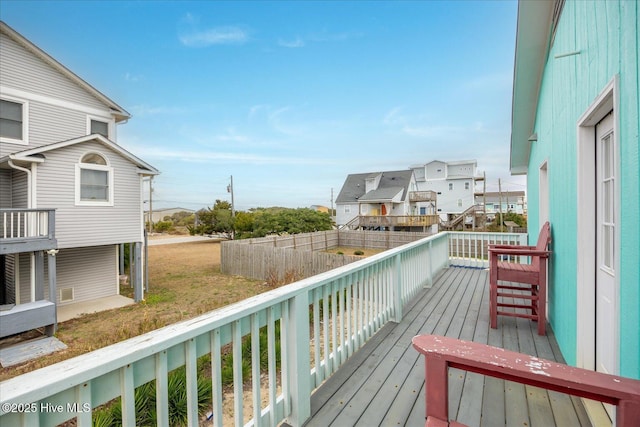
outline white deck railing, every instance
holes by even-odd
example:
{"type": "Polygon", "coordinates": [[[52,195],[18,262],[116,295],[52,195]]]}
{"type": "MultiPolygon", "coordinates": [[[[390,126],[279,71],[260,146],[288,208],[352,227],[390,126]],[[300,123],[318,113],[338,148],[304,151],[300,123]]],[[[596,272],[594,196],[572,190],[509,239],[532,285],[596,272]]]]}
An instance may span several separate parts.
{"type": "MultiPolygon", "coordinates": [[[[528,235],[519,233],[498,233],[476,232],[449,232],[449,248],[450,264],[454,266],[467,267],[489,268],[489,256],[488,247],[490,244],[513,245],[526,245],[528,235]]],[[[528,262],[525,256],[520,258],[519,262],[524,263],[528,262]]]]}
{"type": "MultiPolygon", "coordinates": [[[[121,397],[123,426],[134,426],[136,422],[135,388],[150,381],[155,381],[157,421],[158,426],[168,426],[168,372],[186,365],[186,390],[189,425],[197,426],[199,422],[197,391],[198,358],[210,354],[211,365],[213,425],[223,426],[222,354],[233,353],[233,391],[224,401],[233,401],[234,425],[275,426],[284,420],[297,427],[310,416],[310,394],[387,322],[402,319],[402,307],[422,288],[431,284],[438,272],[449,264],[450,239],[458,239],[455,233],[442,233],[432,236],[222,308],[196,318],[175,324],[0,383],[0,425],[53,426],[77,416],[77,426],[91,426],[92,420],[91,409],[121,397]],[[244,413],[243,386],[251,382],[252,412],[244,413]],[[243,360],[242,347],[243,339],[252,341],[250,360],[243,360]],[[259,333],[262,328],[267,330],[267,345],[260,346],[259,333]],[[266,368],[261,367],[260,353],[267,353],[266,368]],[[243,364],[251,366],[250,373],[243,377],[243,364]],[[277,369],[278,355],[281,359],[281,369],[277,369]]],[[[474,240],[483,240],[495,235],[473,233],[474,240]]],[[[457,252],[455,260],[479,254],[457,252]]]]}
{"type": "Polygon", "coordinates": [[[4,239],[50,238],[54,235],[55,225],[55,210],[51,209],[0,209],[0,237],[4,239]]]}

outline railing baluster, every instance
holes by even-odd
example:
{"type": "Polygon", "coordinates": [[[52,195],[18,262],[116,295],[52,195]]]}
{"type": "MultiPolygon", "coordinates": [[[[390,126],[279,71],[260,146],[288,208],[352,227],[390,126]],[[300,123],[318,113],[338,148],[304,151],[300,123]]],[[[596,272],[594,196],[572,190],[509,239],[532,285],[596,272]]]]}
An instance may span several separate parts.
{"type": "Polygon", "coordinates": [[[328,286],[323,286],[322,308],[323,320],[322,324],[323,328],[323,354],[325,378],[328,378],[331,374],[330,342],[329,327],[330,318],[329,317],[329,291],[328,286]]]}
{"type": "Polygon", "coordinates": [[[347,358],[351,356],[353,352],[353,326],[352,328],[353,320],[353,315],[352,311],[353,299],[352,290],[353,284],[352,277],[350,274],[346,279],[345,291],[346,311],[346,330],[347,338],[346,342],[347,358]]]}
{"type": "MultiPolygon", "coordinates": [[[[291,347],[291,341],[292,331],[290,326],[291,322],[289,305],[286,301],[285,303],[280,304],[281,309],[280,332],[281,381],[282,385],[282,393],[284,397],[284,410],[285,416],[289,416],[292,412],[291,405],[291,387],[292,379],[297,377],[297,372],[290,370],[290,357],[291,353],[297,351],[291,347]]],[[[311,358],[305,346],[301,351],[306,352],[307,361],[311,358]]],[[[308,394],[312,391],[311,385],[309,384],[308,394]]],[[[308,305],[306,312],[308,320],[308,305]]],[[[306,370],[309,371],[310,367],[306,370]]],[[[295,339],[293,342],[297,342],[295,339]]],[[[308,342],[308,334],[307,339],[308,342]]]]}
{"type": "Polygon", "coordinates": [[[77,410],[76,417],[77,427],[92,427],[92,412],[89,410],[85,410],[85,405],[92,408],[91,389],[91,382],[86,382],[88,383],[81,384],[75,387],[76,391],[76,400],[77,410]]]}
{"type": "Polygon", "coordinates": [[[362,270],[363,279],[364,295],[364,304],[365,302],[363,313],[363,325],[364,341],[366,342],[369,338],[371,334],[370,329],[371,322],[370,313],[371,302],[370,289],[370,277],[369,268],[362,270]]]}
{"type": "Polygon", "coordinates": [[[337,351],[338,353],[338,349],[337,328],[338,324],[337,313],[338,299],[336,296],[336,283],[332,282],[330,286],[331,288],[331,329],[332,367],[331,371],[332,373],[336,372],[339,365],[337,351]]]}
{"type": "Polygon", "coordinates": [[[346,359],[345,334],[344,335],[345,321],[344,317],[346,313],[345,306],[345,282],[344,278],[341,278],[338,283],[338,298],[339,308],[338,312],[339,314],[339,330],[338,337],[339,343],[338,362],[341,366],[346,359]]]}
{"type": "Polygon", "coordinates": [[[241,320],[235,320],[232,325],[232,343],[233,365],[233,379],[234,401],[234,418],[235,426],[238,427],[244,425],[243,418],[243,383],[242,360],[242,345],[241,324],[241,320]]]}
{"type": "Polygon", "coordinates": [[[312,292],[313,311],[314,351],[315,381],[316,387],[320,385],[324,379],[324,372],[321,368],[321,358],[320,353],[321,349],[320,328],[320,293],[319,289],[313,289],[312,292]]]}
{"type": "Polygon", "coordinates": [[[131,427],[135,426],[135,395],[133,371],[132,365],[127,365],[120,368],[121,405],[122,419],[122,425],[125,427],[131,427]]]}
{"type": "Polygon", "coordinates": [[[268,379],[269,401],[269,411],[270,425],[273,426],[277,425],[276,414],[276,407],[277,391],[276,387],[277,383],[276,360],[275,314],[273,306],[267,309],[267,342],[268,364],[268,379]]]}
{"type": "Polygon", "coordinates": [[[197,363],[196,344],[195,339],[192,338],[185,343],[186,380],[187,396],[187,406],[188,426],[196,427],[199,425],[198,406],[198,395],[197,372],[197,363]]]}
{"type": "Polygon", "coordinates": [[[252,389],[254,426],[261,426],[261,398],[260,394],[261,390],[260,375],[260,338],[258,318],[258,313],[253,313],[251,316],[251,350],[252,372],[252,389]]]}
{"type": "Polygon", "coordinates": [[[211,348],[211,361],[212,383],[212,397],[213,419],[214,427],[223,427],[223,419],[222,415],[223,411],[222,398],[222,385],[221,362],[221,348],[220,329],[215,329],[210,332],[211,348]]]}
{"type": "Polygon", "coordinates": [[[165,350],[155,354],[155,372],[156,378],[155,382],[156,386],[156,409],[157,423],[158,427],[169,425],[168,400],[168,377],[167,354],[166,350],[165,350]]]}

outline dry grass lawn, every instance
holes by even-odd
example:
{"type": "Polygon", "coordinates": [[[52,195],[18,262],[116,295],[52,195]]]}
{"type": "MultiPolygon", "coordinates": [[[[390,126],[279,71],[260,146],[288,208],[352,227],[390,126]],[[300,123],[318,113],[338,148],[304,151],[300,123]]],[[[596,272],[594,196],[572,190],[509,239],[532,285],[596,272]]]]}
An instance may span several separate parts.
{"type": "MultiPolygon", "coordinates": [[[[149,274],[150,290],[143,303],[98,313],[90,314],[60,324],[56,336],[69,347],[65,350],[12,368],[3,368],[0,372],[0,380],[4,380],[147,332],[179,321],[194,317],[217,308],[239,301],[270,289],[263,282],[220,274],[220,243],[215,241],[202,241],[202,242],[149,246],[149,274]]],[[[132,292],[128,289],[123,289],[123,294],[132,292]]]]}

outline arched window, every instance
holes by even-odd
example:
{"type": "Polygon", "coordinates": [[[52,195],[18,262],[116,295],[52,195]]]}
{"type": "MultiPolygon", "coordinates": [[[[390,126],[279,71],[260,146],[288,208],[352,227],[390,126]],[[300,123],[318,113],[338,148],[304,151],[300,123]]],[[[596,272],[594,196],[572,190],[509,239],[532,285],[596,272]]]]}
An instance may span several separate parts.
{"type": "Polygon", "coordinates": [[[113,170],[109,165],[107,158],[98,153],[92,152],[86,154],[81,157],[80,161],[76,166],[76,205],[82,205],[113,206],[113,170]]]}

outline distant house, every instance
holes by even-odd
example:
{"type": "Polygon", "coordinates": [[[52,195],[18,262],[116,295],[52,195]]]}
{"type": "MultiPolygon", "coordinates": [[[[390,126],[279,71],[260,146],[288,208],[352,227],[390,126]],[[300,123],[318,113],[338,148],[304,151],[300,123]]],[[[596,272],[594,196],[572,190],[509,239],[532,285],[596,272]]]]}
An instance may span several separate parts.
{"type": "MultiPolygon", "coordinates": [[[[181,213],[194,214],[196,211],[189,209],[177,207],[173,208],[154,209],[151,214],[151,218],[154,223],[161,221],[163,221],[166,217],[170,217],[177,213],[181,213]]],[[[149,211],[145,211],[145,221],[149,221],[149,211]]]]}
{"type": "Polygon", "coordinates": [[[56,307],[119,295],[118,264],[120,243],[131,243],[135,253],[132,275],[136,278],[136,298],[141,299],[143,226],[142,177],[157,175],[159,171],[117,144],[116,127],[131,118],[128,112],[4,23],[0,22],[0,215],[0,302],[3,306],[0,316],[0,335],[4,336],[43,326],[51,332],[56,323],[56,307]]]}
{"type": "Polygon", "coordinates": [[[447,162],[435,160],[428,163],[409,166],[414,173],[418,191],[434,191],[437,195],[437,213],[443,221],[447,221],[460,214],[474,205],[475,182],[481,178],[476,176],[477,160],[467,160],[447,162]]]}
{"type": "Polygon", "coordinates": [[[570,364],[599,371],[640,379],[640,220],[640,154],[638,137],[640,126],[640,71],[638,53],[640,33],[640,4],[636,1],[612,0],[604,2],[564,1],[546,2],[520,1],[518,12],[512,116],[510,164],[511,174],[527,174],[529,240],[533,241],[543,223],[550,220],[553,236],[548,300],[549,321],[564,357],[570,364]]]}
{"type": "MultiPolygon", "coordinates": [[[[377,172],[354,174],[348,175],[336,200],[336,224],[339,228],[348,224],[358,217],[393,217],[427,215],[435,215],[435,201],[431,192],[418,193],[413,170],[402,170],[400,171],[377,172]]],[[[400,225],[389,220],[388,224],[400,225]]]]}
{"type": "Polygon", "coordinates": [[[484,194],[476,195],[475,200],[476,205],[485,205],[485,211],[488,217],[492,218],[497,214],[501,212],[506,213],[510,212],[522,215],[526,215],[526,197],[524,191],[511,191],[507,192],[485,192],[484,194]]]}
{"type": "Polygon", "coordinates": [[[320,212],[324,213],[328,213],[330,212],[330,208],[320,205],[313,205],[309,208],[311,209],[320,212]]]}

